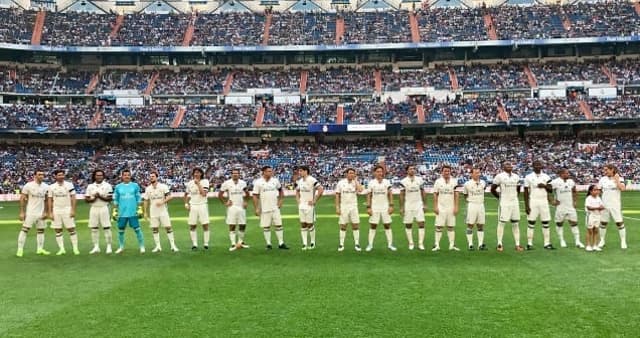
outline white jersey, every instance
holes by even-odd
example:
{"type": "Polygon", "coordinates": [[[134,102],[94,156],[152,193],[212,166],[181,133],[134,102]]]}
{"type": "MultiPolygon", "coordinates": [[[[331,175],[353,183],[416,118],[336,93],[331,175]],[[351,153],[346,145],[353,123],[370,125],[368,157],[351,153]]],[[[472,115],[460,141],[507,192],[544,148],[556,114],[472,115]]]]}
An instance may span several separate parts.
{"type": "Polygon", "coordinates": [[[278,210],[278,204],[279,192],[282,188],[281,184],[277,178],[271,177],[268,181],[261,177],[254,181],[253,194],[255,195],[259,195],[260,208],[262,212],[272,212],[278,210]]]}
{"type": "MultiPolygon", "coordinates": [[[[190,199],[189,201],[190,205],[204,205],[208,203],[208,199],[207,196],[202,196],[199,189],[194,180],[190,180],[186,185],[186,191],[190,199]]],[[[209,191],[209,181],[206,179],[200,179],[200,185],[207,194],[209,191]]]]}
{"type": "Polygon", "coordinates": [[[46,183],[42,182],[43,183],[37,184],[34,180],[25,184],[22,189],[22,194],[27,195],[28,199],[25,213],[29,215],[34,215],[40,217],[44,213],[45,209],[45,201],[49,187],[46,183]]]}
{"type": "Polygon", "coordinates": [[[149,214],[150,217],[160,217],[169,215],[166,202],[161,206],[157,206],[156,203],[163,200],[166,196],[170,194],[170,188],[165,184],[161,183],[157,183],[155,187],[151,184],[145,188],[145,192],[143,196],[144,199],[150,201],[149,214]]]}
{"type": "Polygon", "coordinates": [[[532,172],[526,176],[524,181],[525,187],[529,188],[529,201],[548,201],[548,193],[546,189],[538,187],[539,184],[546,184],[550,182],[551,178],[546,174],[542,172],[539,174],[532,172]]]}
{"type": "Polygon", "coordinates": [[[306,180],[300,178],[296,183],[296,190],[299,191],[300,197],[299,209],[310,209],[311,207],[308,202],[313,202],[315,196],[316,190],[320,185],[320,184],[315,178],[311,176],[307,176],[306,180]]]}
{"type": "Polygon", "coordinates": [[[243,208],[244,202],[244,198],[246,194],[247,188],[247,184],[245,181],[240,179],[236,182],[232,179],[224,181],[219,190],[227,193],[227,198],[231,201],[233,206],[237,206],[238,207],[243,208]]]}
{"type": "Polygon", "coordinates": [[[71,182],[65,181],[61,184],[56,182],[49,186],[48,197],[53,198],[53,213],[66,213],[71,211],[71,198],[75,198],[75,188],[71,182]]]}
{"type": "Polygon", "coordinates": [[[600,197],[594,197],[590,195],[586,197],[585,206],[585,211],[590,215],[601,215],[603,211],[599,210],[590,210],[588,209],[589,207],[594,208],[598,208],[602,206],[604,206],[603,201],[600,197]]]}
{"type": "MultiPolygon", "coordinates": [[[[105,181],[99,184],[94,182],[88,185],[87,189],[85,194],[90,196],[95,197],[99,195],[105,197],[112,195],[113,189],[111,185],[105,181]]],[[[92,204],[91,202],[91,207],[101,207],[108,206],[110,203],[100,199],[96,199],[92,204]]]]}
{"type": "Polygon", "coordinates": [[[472,179],[466,182],[463,187],[463,192],[467,197],[468,204],[469,203],[483,204],[485,195],[486,183],[485,181],[481,180],[476,181],[472,179]]]}
{"type": "MultiPolygon", "coordinates": [[[[621,209],[621,192],[618,188],[614,181],[613,177],[610,178],[606,176],[599,179],[599,184],[602,190],[602,199],[604,206],[608,208],[621,209]]],[[[620,177],[620,182],[624,182],[624,178],[620,177]]]]}
{"type": "Polygon", "coordinates": [[[420,177],[415,176],[412,178],[406,177],[400,181],[401,189],[405,192],[404,199],[404,211],[414,211],[423,210],[424,206],[422,195],[424,187],[424,180],[420,177]]]}
{"type": "Polygon", "coordinates": [[[455,205],[455,190],[458,185],[458,180],[451,176],[447,183],[442,176],[435,181],[433,189],[434,193],[438,193],[438,209],[443,210],[453,210],[455,205]]]}
{"type": "Polygon", "coordinates": [[[497,185],[500,189],[500,205],[505,206],[518,205],[518,185],[520,181],[520,177],[514,173],[509,174],[503,171],[494,177],[493,184],[497,185]]]}
{"type": "Polygon", "coordinates": [[[337,184],[335,189],[335,193],[340,195],[340,209],[357,208],[357,201],[358,203],[357,194],[357,185],[356,180],[349,182],[349,180],[345,178],[340,180],[337,184]]]}
{"type": "Polygon", "coordinates": [[[571,179],[564,180],[558,177],[551,182],[552,187],[555,192],[555,197],[560,203],[558,207],[570,208],[574,208],[573,199],[573,190],[576,186],[575,182],[571,179]]]}
{"type": "Polygon", "coordinates": [[[392,186],[389,180],[385,179],[380,180],[374,179],[369,182],[368,187],[369,192],[372,194],[371,201],[371,208],[373,212],[384,212],[388,211],[390,204],[388,197],[388,193],[392,186]]]}

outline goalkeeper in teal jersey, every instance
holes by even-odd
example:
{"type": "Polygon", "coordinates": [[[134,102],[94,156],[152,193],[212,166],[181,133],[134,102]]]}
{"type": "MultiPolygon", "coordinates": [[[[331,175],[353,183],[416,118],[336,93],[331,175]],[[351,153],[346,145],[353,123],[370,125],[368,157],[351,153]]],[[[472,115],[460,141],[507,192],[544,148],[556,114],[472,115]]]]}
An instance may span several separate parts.
{"type": "Polygon", "coordinates": [[[142,211],[141,205],[142,201],[140,186],[136,183],[131,181],[131,173],[128,169],[124,169],[121,173],[121,178],[122,182],[116,185],[113,194],[113,202],[118,211],[113,213],[117,217],[118,235],[119,247],[116,252],[116,254],[122,253],[124,249],[125,235],[125,231],[127,224],[135,231],[141,253],[145,253],[144,240],[139,221],[142,211]]]}

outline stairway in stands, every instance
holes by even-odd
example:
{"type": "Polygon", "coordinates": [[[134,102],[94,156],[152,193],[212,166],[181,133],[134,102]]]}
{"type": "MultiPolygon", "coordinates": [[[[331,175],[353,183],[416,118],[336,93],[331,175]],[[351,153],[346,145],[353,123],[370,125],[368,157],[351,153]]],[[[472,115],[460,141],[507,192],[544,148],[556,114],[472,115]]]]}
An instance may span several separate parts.
{"type": "Polygon", "coordinates": [[[46,11],[44,10],[40,10],[37,14],[35,19],[34,24],[31,40],[31,45],[40,45],[46,16],[46,11]]]}

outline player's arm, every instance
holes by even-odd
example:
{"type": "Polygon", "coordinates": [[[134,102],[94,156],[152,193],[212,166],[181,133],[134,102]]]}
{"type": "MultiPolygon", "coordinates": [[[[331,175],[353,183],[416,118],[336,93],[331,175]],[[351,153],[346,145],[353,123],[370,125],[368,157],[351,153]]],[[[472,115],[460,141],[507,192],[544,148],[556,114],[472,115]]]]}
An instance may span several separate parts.
{"type": "Polygon", "coordinates": [[[25,212],[26,205],[28,201],[28,194],[26,194],[23,192],[20,196],[20,204],[19,215],[20,221],[24,221],[26,217],[26,210],[25,212]]]}
{"type": "Polygon", "coordinates": [[[498,185],[494,183],[492,183],[490,191],[493,196],[497,199],[500,199],[500,192],[499,194],[497,190],[498,186],[498,185]]]}
{"type": "Polygon", "coordinates": [[[190,210],[190,204],[189,206],[190,197],[188,191],[188,187],[185,186],[185,190],[186,190],[183,196],[184,205],[185,209],[190,210]]]}
{"type": "Polygon", "coordinates": [[[296,184],[295,191],[295,196],[296,204],[299,205],[300,205],[301,194],[300,193],[299,187],[296,184]]]}
{"type": "Polygon", "coordinates": [[[616,183],[616,187],[621,191],[626,191],[626,186],[622,181],[620,175],[616,173],[614,177],[615,183],[616,183]]]}
{"type": "Polygon", "coordinates": [[[218,198],[221,202],[223,205],[227,205],[229,199],[225,199],[225,190],[222,188],[221,188],[218,193],[218,198]]]}
{"type": "Polygon", "coordinates": [[[205,186],[201,185],[200,181],[196,182],[196,183],[199,190],[199,194],[203,197],[207,197],[207,194],[209,189],[208,185],[205,186]]]}
{"type": "Polygon", "coordinates": [[[389,186],[387,190],[388,202],[389,200],[388,213],[391,214],[392,214],[394,210],[394,203],[393,194],[391,186],[389,186]]]}
{"type": "Polygon", "coordinates": [[[438,201],[439,194],[437,190],[434,190],[433,194],[434,212],[437,216],[439,214],[438,201]]]}
{"type": "Polygon", "coordinates": [[[280,186],[278,190],[279,191],[277,205],[279,209],[282,208],[283,203],[284,199],[284,190],[282,186],[280,186]]]}
{"type": "Polygon", "coordinates": [[[260,212],[259,203],[259,193],[257,193],[254,189],[253,198],[253,204],[256,216],[259,216],[261,211],[260,212]]]}
{"type": "MultiPolygon", "coordinates": [[[[107,196],[103,196],[99,194],[95,197],[98,199],[100,199],[108,203],[109,201],[110,203],[113,199],[113,195],[111,194],[107,194],[107,196]]],[[[95,199],[94,200],[95,202],[95,199]]]]}
{"type": "Polygon", "coordinates": [[[314,197],[313,205],[316,205],[320,199],[322,197],[324,192],[324,188],[321,184],[317,183],[315,198],[314,197]]]}
{"type": "Polygon", "coordinates": [[[53,198],[51,197],[47,197],[46,202],[46,207],[45,205],[47,216],[48,218],[53,219],[53,214],[52,210],[53,202],[53,198]]]}
{"type": "Polygon", "coordinates": [[[75,189],[74,189],[70,191],[70,200],[71,210],[70,217],[73,218],[75,217],[77,201],[76,196],[75,189]]]}
{"type": "Polygon", "coordinates": [[[340,206],[341,194],[338,189],[336,189],[335,196],[335,204],[336,214],[339,215],[341,214],[340,206]]]}
{"type": "Polygon", "coordinates": [[[373,192],[371,191],[369,191],[366,196],[367,213],[370,215],[372,214],[372,205],[371,207],[372,200],[372,196],[373,192]]]}
{"type": "Polygon", "coordinates": [[[572,189],[572,197],[573,207],[576,208],[577,204],[578,195],[577,190],[574,184],[574,187],[572,189]]]}
{"type": "Polygon", "coordinates": [[[146,193],[143,199],[143,212],[144,216],[143,216],[145,220],[149,218],[149,201],[148,196],[146,193]]]}
{"type": "Polygon", "coordinates": [[[97,197],[93,196],[90,195],[88,191],[85,191],[85,196],[84,194],[85,200],[85,202],[90,204],[94,203],[97,199],[97,197]]]}
{"type": "Polygon", "coordinates": [[[405,196],[406,192],[404,187],[401,183],[400,187],[401,185],[399,196],[399,203],[400,205],[399,210],[401,215],[404,214],[405,198],[405,196]]]}
{"type": "Polygon", "coordinates": [[[463,194],[466,202],[468,203],[469,192],[467,188],[467,187],[466,183],[463,187],[463,194]]]}
{"type": "MultiPolygon", "coordinates": [[[[525,183],[524,190],[524,198],[525,210],[526,214],[529,214],[530,212],[530,208],[529,199],[530,193],[529,188],[527,183],[525,183]]],[[[519,190],[519,185],[518,187],[518,192],[519,190]]]]}

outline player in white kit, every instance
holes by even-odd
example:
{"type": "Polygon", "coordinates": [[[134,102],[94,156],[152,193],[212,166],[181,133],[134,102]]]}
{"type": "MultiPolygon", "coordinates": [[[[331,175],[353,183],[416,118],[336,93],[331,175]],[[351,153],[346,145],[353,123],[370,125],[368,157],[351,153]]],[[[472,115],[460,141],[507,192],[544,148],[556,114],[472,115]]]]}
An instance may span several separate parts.
{"type": "Polygon", "coordinates": [[[533,250],[533,242],[536,220],[540,218],[542,226],[544,245],[544,249],[551,250],[555,249],[551,243],[550,238],[550,223],[551,219],[549,201],[552,192],[551,179],[546,173],[542,172],[543,166],[541,161],[537,160],[533,162],[533,172],[526,176],[524,182],[524,192],[525,210],[528,217],[527,240],[527,250],[533,250]]]}
{"type": "Polygon", "coordinates": [[[491,188],[492,195],[499,199],[499,205],[497,233],[497,251],[503,252],[503,239],[505,223],[511,221],[516,251],[524,251],[520,244],[520,231],[519,227],[520,215],[518,196],[520,189],[520,178],[517,174],[513,173],[513,167],[511,162],[503,162],[503,171],[495,176],[491,188]],[[497,191],[499,187],[500,192],[497,191]]]}
{"type": "Polygon", "coordinates": [[[338,182],[335,189],[335,200],[336,212],[339,217],[339,224],[340,230],[338,251],[344,251],[344,243],[346,236],[347,228],[347,224],[351,223],[356,251],[361,251],[359,240],[359,223],[360,223],[358,207],[358,199],[357,194],[362,193],[363,189],[362,185],[358,181],[355,169],[350,168],[346,170],[346,177],[338,182]]]}
{"type": "Polygon", "coordinates": [[[188,221],[190,232],[190,236],[192,243],[192,251],[197,251],[198,245],[197,224],[200,223],[203,230],[203,246],[205,250],[209,249],[210,234],[209,227],[209,215],[208,202],[209,180],[204,178],[204,171],[199,168],[194,168],[192,171],[192,175],[193,179],[187,183],[184,197],[185,207],[189,212],[188,221]]]}
{"type": "Polygon", "coordinates": [[[586,222],[587,231],[586,242],[586,251],[590,252],[593,251],[602,251],[602,248],[595,244],[598,236],[598,227],[600,226],[602,213],[606,209],[600,195],[601,191],[599,186],[591,185],[588,190],[588,195],[585,201],[585,209],[587,213],[586,222]]]}
{"type": "Polygon", "coordinates": [[[599,181],[599,185],[602,190],[602,200],[606,209],[602,213],[600,232],[600,240],[598,246],[601,248],[605,246],[606,227],[611,219],[616,223],[619,231],[621,247],[623,249],[627,249],[626,232],[622,213],[621,196],[621,192],[626,190],[624,179],[620,176],[617,168],[611,164],[607,164],[604,168],[604,175],[599,181]]]}
{"type": "Polygon", "coordinates": [[[424,187],[424,180],[420,177],[416,175],[416,169],[415,165],[408,165],[406,168],[407,176],[400,181],[400,193],[399,197],[400,207],[400,213],[403,217],[403,224],[405,224],[405,230],[408,242],[409,251],[415,248],[412,231],[413,223],[416,222],[418,226],[418,249],[424,252],[425,226],[425,219],[424,215],[426,211],[426,193],[424,187]]]}
{"type": "Polygon", "coordinates": [[[264,166],[261,170],[263,176],[254,181],[253,193],[253,202],[256,216],[260,217],[260,225],[263,229],[263,234],[265,239],[267,251],[272,249],[271,238],[271,226],[275,226],[275,231],[278,242],[278,249],[287,250],[290,248],[284,243],[284,233],[282,219],[280,211],[284,198],[284,194],[282,186],[278,179],[273,176],[273,169],[269,166],[264,166]]]}
{"type": "Polygon", "coordinates": [[[299,218],[301,226],[302,250],[313,250],[316,246],[316,237],[314,224],[316,219],[315,210],[315,206],[322,195],[324,191],[323,187],[314,177],[309,175],[309,166],[300,166],[298,170],[299,178],[296,183],[296,199],[299,211],[299,218]]]}
{"type": "Polygon", "coordinates": [[[370,228],[368,238],[368,244],[366,251],[372,251],[378,224],[382,221],[387,241],[387,246],[390,251],[398,251],[393,244],[393,237],[391,227],[391,215],[394,209],[393,202],[393,198],[390,181],[384,178],[385,169],[381,164],[374,167],[374,178],[369,183],[367,188],[368,192],[367,197],[367,212],[371,218],[369,218],[370,228]]]}
{"type": "Polygon", "coordinates": [[[144,218],[149,220],[155,244],[155,248],[151,252],[156,253],[162,251],[159,232],[160,225],[165,228],[172,252],[177,252],[179,251],[175,243],[174,235],[168,210],[168,204],[172,197],[168,185],[158,182],[158,172],[152,171],[149,176],[150,183],[146,188],[143,197],[144,203],[143,207],[144,211],[144,218]]]}
{"type": "Polygon", "coordinates": [[[21,257],[23,256],[24,247],[29,230],[35,225],[37,230],[36,237],[37,249],[36,253],[39,255],[49,255],[50,253],[44,249],[44,240],[45,236],[44,232],[46,227],[45,221],[47,217],[46,198],[48,189],[48,185],[43,182],[44,178],[44,172],[36,169],[33,180],[25,184],[22,189],[20,199],[20,207],[19,218],[22,223],[22,227],[18,237],[18,244],[16,256],[21,257]]]}
{"type": "Polygon", "coordinates": [[[78,239],[76,231],[75,219],[76,205],[76,193],[74,185],[70,182],[65,180],[65,174],[64,170],[55,170],[53,174],[55,178],[55,183],[51,184],[47,194],[48,198],[49,216],[52,220],[52,227],[56,234],[56,241],[60,250],[55,255],[62,255],[66,254],[63,238],[63,226],[66,228],[69,234],[74,255],[79,255],[78,244],[78,239]]]}
{"type": "Polygon", "coordinates": [[[577,200],[577,195],[576,184],[574,180],[570,178],[570,172],[565,168],[559,170],[558,177],[551,182],[552,187],[555,195],[555,199],[554,204],[556,208],[555,213],[555,221],[557,233],[559,237],[561,247],[566,248],[567,244],[564,238],[563,224],[566,219],[570,226],[575,242],[576,248],[584,248],[584,244],[580,241],[580,234],[578,226],[578,221],[576,208],[577,200]]]}
{"type": "Polygon", "coordinates": [[[238,248],[250,248],[244,241],[246,228],[246,216],[247,200],[250,196],[247,184],[244,180],[240,179],[240,169],[233,169],[231,173],[231,178],[223,182],[218,193],[218,197],[222,203],[227,208],[226,219],[226,223],[229,227],[229,237],[231,244],[229,251],[234,251],[238,248]]]}
{"type": "Polygon", "coordinates": [[[460,251],[455,245],[455,232],[456,218],[459,208],[459,193],[456,189],[458,185],[458,179],[451,177],[451,166],[447,165],[443,165],[441,171],[441,177],[436,180],[433,187],[434,203],[434,212],[436,216],[435,223],[435,241],[432,251],[440,251],[440,242],[442,235],[442,231],[446,226],[449,243],[449,250],[454,251],[460,251]]]}
{"type": "Polygon", "coordinates": [[[104,180],[105,176],[104,171],[97,169],[92,174],[92,183],[88,185],[85,194],[85,201],[90,204],[89,219],[88,223],[91,233],[93,248],[89,254],[95,254],[100,252],[99,237],[99,228],[102,227],[106,244],[106,254],[112,254],[112,238],[110,214],[109,209],[109,205],[113,198],[113,189],[111,185],[104,180]]]}
{"type": "Polygon", "coordinates": [[[469,250],[474,250],[473,241],[473,229],[475,225],[477,230],[478,248],[479,250],[483,251],[487,250],[486,246],[484,243],[484,226],[486,218],[484,199],[486,186],[486,182],[481,179],[481,172],[479,168],[473,168],[471,171],[471,179],[464,184],[463,189],[463,193],[467,202],[467,209],[466,220],[467,228],[466,233],[469,250]]]}

